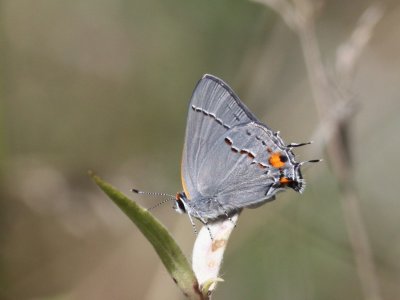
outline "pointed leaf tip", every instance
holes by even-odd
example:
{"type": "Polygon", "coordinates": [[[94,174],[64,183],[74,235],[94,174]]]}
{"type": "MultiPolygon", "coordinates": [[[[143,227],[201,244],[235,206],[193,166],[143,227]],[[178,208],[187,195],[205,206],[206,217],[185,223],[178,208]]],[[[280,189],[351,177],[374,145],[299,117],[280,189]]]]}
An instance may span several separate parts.
{"type": "Polygon", "coordinates": [[[204,299],[198,289],[198,283],[194,273],[187,259],[184,255],[182,251],[168,231],[148,210],[142,207],[109,184],[104,181],[92,171],[88,171],[89,175],[94,181],[108,196],[131,220],[138,228],[146,238],[150,242],[173,279],[185,295],[191,299],[204,299]]]}

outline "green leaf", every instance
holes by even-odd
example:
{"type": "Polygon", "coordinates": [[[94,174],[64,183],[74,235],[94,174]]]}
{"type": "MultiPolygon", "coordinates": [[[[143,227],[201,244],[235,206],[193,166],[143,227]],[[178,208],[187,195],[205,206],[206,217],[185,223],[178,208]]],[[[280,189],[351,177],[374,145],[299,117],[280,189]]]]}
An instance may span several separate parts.
{"type": "Polygon", "coordinates": [[[89,174],[94,181],[133,222],[153,246],[164,265],[174,281],[188,298],[193,299],[204,299],[204,297],[199,289],[197,280],[188,261],[179,247],[166,228],[151,214],[148,211],[104,181],[89,170],[89,174]]]}

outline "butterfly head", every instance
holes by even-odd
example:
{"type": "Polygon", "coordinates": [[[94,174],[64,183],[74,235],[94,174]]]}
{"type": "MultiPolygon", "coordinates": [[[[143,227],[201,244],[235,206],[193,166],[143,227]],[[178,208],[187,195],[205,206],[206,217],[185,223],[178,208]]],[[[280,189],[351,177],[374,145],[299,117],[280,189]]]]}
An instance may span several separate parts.
{"type": "Polygon", "coordinates": [[[187,198],[184,192],[182,192],[176,194],[175,202],[173,208],[177,212],[182,214],[187,213],[188,209],[187,208],[187,202],[186,204],[187,198]]]}

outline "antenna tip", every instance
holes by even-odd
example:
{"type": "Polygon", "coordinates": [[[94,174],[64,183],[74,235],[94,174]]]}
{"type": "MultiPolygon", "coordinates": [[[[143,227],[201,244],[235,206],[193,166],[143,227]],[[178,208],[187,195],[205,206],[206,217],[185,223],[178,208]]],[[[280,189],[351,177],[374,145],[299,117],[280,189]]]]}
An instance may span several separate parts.
{"type": "Polygon", "coordinates": [[[131,191],[138,194],[140,193],[140,191],[136,189],[132,188],[131,191]]]}
{"type": "Polygon", "coordinates": [[[317,163],[323,161],[322,159],[313,159],[315,160],[310,160],[307,162],[313,163],[317,163]]]}

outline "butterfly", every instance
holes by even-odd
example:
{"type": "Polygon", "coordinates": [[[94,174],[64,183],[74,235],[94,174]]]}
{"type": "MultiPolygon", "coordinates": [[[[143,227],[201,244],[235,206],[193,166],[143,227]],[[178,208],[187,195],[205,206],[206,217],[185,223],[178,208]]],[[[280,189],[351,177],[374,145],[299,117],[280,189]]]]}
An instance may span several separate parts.
{"type": "MultiPolygon", "coordinates": [[[[224,81],[212,75],[205,74],[198,83],[194,90],[190,101],[181,167],[181,176],[183,191],[176,195],[174,209],[179,212],[188,214],[193,226],[192,216],[205,224],[221,218],[228,218],[246,208],[254,208],[273,200],[278,192],[290,188],[301,194],[305,188],[305,181],[301,172],[301,167],[305,162],[297,162],[291,149],[311,143],[293,143],[286,145],[279,134],[258,120],[255,116],[224,81]]],[[[310,160],[306,162],[316,162],[321,160],[310,160]]]]}

